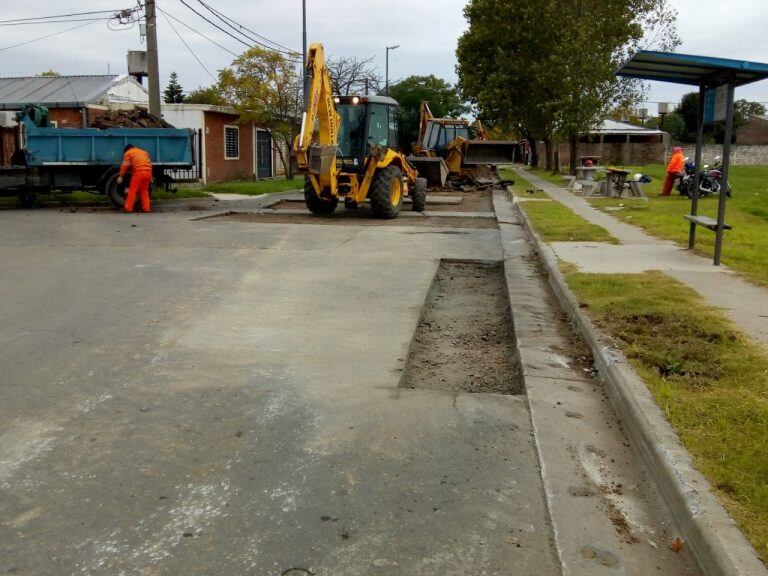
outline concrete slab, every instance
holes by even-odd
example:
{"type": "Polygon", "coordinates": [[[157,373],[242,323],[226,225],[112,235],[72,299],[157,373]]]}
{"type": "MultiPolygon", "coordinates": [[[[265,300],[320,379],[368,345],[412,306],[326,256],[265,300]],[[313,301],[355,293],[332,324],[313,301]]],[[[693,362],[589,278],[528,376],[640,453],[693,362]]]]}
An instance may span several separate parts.
{"type": "Polygon", "coordinates": [[[18,574],[277,574],[298,567],[323,576],[484,574],[559,575],[526,398],[459,395],[396,388],[423,301],[440,258],[499,259],[501,251],[497,230],[469,230],[451,236],[416,228],[265,224],[220,225],[211,220],[189,221],[189,213],[140,215],[33,212],[0,212],[0,257],[3,261],[0,364],[4,367],[0,390],[0,567],[18,574]]]}
{"type": "Polygon", "coordinates": [[[550,245],[559,259],[574,264],[582,271],[589,273],[638,273],[649,270],[673,271],[673,270],[704,273],[715,275],[722,274],[714,268],[710,264],[697,259],[690,259],[690,253],[683,249],[673,245],[615,245],[593,242],[552,242],[550,245]]]}

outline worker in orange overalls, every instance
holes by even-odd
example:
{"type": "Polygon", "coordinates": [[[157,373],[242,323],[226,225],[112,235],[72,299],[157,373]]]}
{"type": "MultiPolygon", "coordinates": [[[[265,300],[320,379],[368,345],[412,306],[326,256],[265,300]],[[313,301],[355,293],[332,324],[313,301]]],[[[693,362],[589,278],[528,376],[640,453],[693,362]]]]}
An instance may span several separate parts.
{"type": "Polygon", "coordinates": [[[685,159],[681,147],[675,147],[672,155],[666,169],[666,177],[663,185],[662,194],[664,196],[669,196],[671,193],[675,182],[684,172],[685,159]]]}
{"type": "Polygon", "coordinates": [[[118,176],[117,183],[121,184],[126,173],[131,171],[131,179],[127,196],[124,207],[125,212],[133,212],[134,203],[138,192],[140,198],[141,206],[143,212],[150,212],[150,198],[149,194],[152,181],[152,165],[148,152],[138,148],[129,143],[124,149],[124,155],[118,176]]]}

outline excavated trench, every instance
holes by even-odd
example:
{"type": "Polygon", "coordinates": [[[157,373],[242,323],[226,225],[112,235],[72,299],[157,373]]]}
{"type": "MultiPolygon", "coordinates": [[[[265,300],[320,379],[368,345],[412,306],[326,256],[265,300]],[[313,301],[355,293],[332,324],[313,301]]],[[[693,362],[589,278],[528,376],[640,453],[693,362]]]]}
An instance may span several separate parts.
{"type": "Polygon", "coordinates": [[[476,393],[524,394],[524,387],[517,355],[508,292],[502,262],[487,262],[442,260],[430,288],[410,349],[400,386],[413,389],[417,388],[476,393]]]}

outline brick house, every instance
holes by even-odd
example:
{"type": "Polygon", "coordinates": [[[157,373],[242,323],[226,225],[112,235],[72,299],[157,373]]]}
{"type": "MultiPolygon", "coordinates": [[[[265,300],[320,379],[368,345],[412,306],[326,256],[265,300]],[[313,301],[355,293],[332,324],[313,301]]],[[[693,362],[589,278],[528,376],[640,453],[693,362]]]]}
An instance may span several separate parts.
{"type": "Polygon", "coordinates": [[[252,122],[240,123],[238,114],[234,108],[203,104],[162,104],[162,111],[164,119],[179,128],[190,128],[201,134],[201,147],[198,153],[201,163],[200,177],[204,184],[237,179],[267,178],[285,175],[277,146],[270,132],[252,122]]]}
{"type": "MultiPolygon", "coordinates": [[[[600,164],[639,165],[665,162],[665,153],[668,142],[668,134],[660,130],[646,128],[623,122],[605,119],[597,129],[581,136],[579,150],[581,156],[600,156],[600,164]]],[[[570,151],[567,143],[560,143],[559,148],[560,161],[564,164],[570,164],[570,151]]],[[[542,143],[538,148],[539,157],[544,158],[544,147],[542,143]]]]}

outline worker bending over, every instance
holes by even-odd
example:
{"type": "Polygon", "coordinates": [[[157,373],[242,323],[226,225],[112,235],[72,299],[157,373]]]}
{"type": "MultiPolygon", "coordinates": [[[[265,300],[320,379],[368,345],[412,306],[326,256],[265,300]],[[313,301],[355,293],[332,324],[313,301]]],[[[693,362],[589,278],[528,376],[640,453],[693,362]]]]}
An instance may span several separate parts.
{"type": "Polygon", "coordinates": [[[663,185],[662,194],[664,196],[669,196],[671,193],[676,179],[681,176],[684,172],[685,159],[681,147],[675,147],[674,152],[668,164],[666,171],[666,177],[663,185]]]}
{"type": "Polygon", "coordinates": [[[133,212],[133,208],[136,200],[137,193],[139,194],[142,212],[150,212],[150,198],[149,194],[152,181],[152,165],[148,152],[138,148],[129,143],[124,149],[124,155],[118,176],[117,183],[121,184],[126,173],[130,170],[131,178],[128,192],[124,207],[125,212],[133,212]]]}

